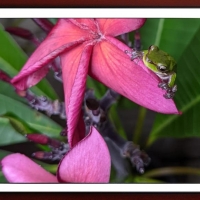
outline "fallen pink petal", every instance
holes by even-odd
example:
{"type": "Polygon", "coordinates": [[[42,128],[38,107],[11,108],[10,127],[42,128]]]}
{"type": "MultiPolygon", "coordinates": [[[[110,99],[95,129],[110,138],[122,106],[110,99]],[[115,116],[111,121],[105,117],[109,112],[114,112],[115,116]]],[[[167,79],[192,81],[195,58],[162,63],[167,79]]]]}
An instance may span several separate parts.
{"type": "Polygon", "coordinates": [[[62,182],[88,183],[109,183],[110,173],[111,161],[109,152],[106,144],[104,140],[95,128],[92,128],[90,133],[71,150],[63,159],[58,169],[58,180],[62,182]]]}
{"type": "Polygon", "coordinates": [[[56,176],[53,175],[45,170],[40,166],[24,155],[17,153],[6,156],[1,162],[2,171],[7,180],[12,183],[53,183],[57,182],[56,176]]]}

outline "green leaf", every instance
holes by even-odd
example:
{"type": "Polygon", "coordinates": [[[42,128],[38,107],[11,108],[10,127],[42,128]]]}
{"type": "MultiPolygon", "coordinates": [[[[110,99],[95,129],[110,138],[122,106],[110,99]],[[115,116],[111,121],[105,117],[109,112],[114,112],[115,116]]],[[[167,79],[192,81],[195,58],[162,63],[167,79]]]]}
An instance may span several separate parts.
{"type": "Polygon", "coordinates": [[[117,107],[120,109],[128,109],[126,110],[130,109],[137,108],[135,107],[139,106],[132,101],[122,96],[117,100],[117,107]]]}
{"type": "Polygon", "coordinates": [[[140,176],[136,176],[130,175],[129,176],[125,178],[124,183],[164,183],[164,182],[159,180],[147,177],[144,177],[144,175],[140,176]]]}
{"type": "Polygon", "coordinates": [[[127,139],[127,136],[124,129],[123,128],[121,121],[117,112],[117,104],[113,104],[115,105],[112,105],[109,111],[109,117],[111,121],[111,122],[115,127],[117,131],[117,132],[122,138],[127,139]]]}
{"type": "Polygon", "coordinates": [[[105,86],[99,82],[89,76],[87,78],[87,87],[90,89],[94,89],[95,93],[95,95],[97,98],[101,98],[105,93],[107,89],[106,86],[105,86]]]}
{"type": "MultiPolygon", "coordinates": [[[[36,130],[29,126],[24,120],[20,119],[15,115],[10,113],[7,113],[1,117],[7,119],[8,119],[10,124],[9,123],[9,128],[10,126],[11,125],[14,130],[18,133],[20,133],[20,134],[25,136],[25,135],[33,133],[38,133],[40,132],[36,130]]],[[[49,146],[45,145],[37,144],[38,147],[43,151],[51,151],[51,148],[49,146]]],[[[12,132],[9,132],[10,137],[9,139],[11,139],[13,143],[14,142],[13,139],[15,140],[15,143],[17,143],[16,137],[12,138],[12,132]]],[[[24,142],[26,139],[24,136],[23,138],[24,142]]],[[[21,136],[20,138],[20,142],[22,140],[21,136]]],[[[8,136],[6,137],[8,138],[8,136]]]]}
{"type": "Polygon", "coordinates": [[[4,118],[9,120],[11,126],[19,133],[23,135],[25,135],[29,133],[38,132],[27,125],[26,122],[21,119],[18,119],[18,117],[16,115],[8,113],[5,114],[1,116],[3,117],[0,118],[4,118]]]}
{"type": "Polygon", "coordinates": [[[15,129],[14,130],[10,124],[10,123],[9,119],[4,118],[0,118],[0,146],[2,146],[10,144],[17,143],[21,142],[26,141],[26,138],[18,133],[15,129]]]}
{"type": "Polygon", "coordinates": [[[185,19],[182,18],[178,19],[147,19],[146,23],[145,24],[140,30],[141,36],[141,40],[143,49],[148,49],[149,46],[153,44],[157,45],[161,49],[167,52],[174,57],[176,61],[178,61],[183,53],[188,47],[188,45],[191,41],[198,30],[199,29],[200,21],[199,19],[185,19]]]}
{"type": "Polygon", "coordinates": [[[145,177],[141,176],[136,176],[138,177],[134,177],[132,182],[137,183],[150,183],[148,184],[157,183],[164,183],[164,181],[162,181],[155,179],[145,177]]]}
{"type": "MultiPolygon", "coordinates": [[[[177,64],[178,66],[176,83],[178,87],[178,90],[175,96],[174,100],[179,110],[183,112],[182,116],[178,115],[169,115],[157,114],[155,122],[148,141],[148,145],[152,144],[152,142],[161,137],[174,137],[178,138],[193,137],[200,137],[199,115],[200,105],[200,59],[199,55],[200,49],[200,25],[199,27],[200,19],[164,19],[161,24],[161,20],[155,20],[155,23],[159,23],[157,30],[153,30],[159,39],[154,39],[158,41],[157,45],[158,45],[165,51],[166,51],[176,58],[177,64]]],[[[155,42],[153,41],[148,43],[151,44],[155,42]]],[[[152,18],[151,24],[154,20],[152,18]]],[[[143,35],[142,38],[146,36],[143,35]]]]}
{"type": "Polygon", "coordinates": [[[148,178],[154,177],[167,176],[174,175],[172,176],[177,175],[194,175],[199,176],[200,174],[200,170],[199,168],[189,167],[181,167],[177,166],[179,167],[168,167],[153,169],[147,172],[142,176],[148,178]]]}
{"type": "MultiPolygon", "coordinates": [[[[15,41],[10,35],[10,34],[5,31],[4,30],[2,26],[0,26],[0,41],[1,45],[0,52],[0,69],[4,71],[12,77],[16,75],[18,73],[25,63],[27,59],[27,56],[15,41]]],[[[57,97],[56,93],[55,92],[50,85],[44,78],[39,84],[31,89],[34,93],[35,93],[39,95],[44,95],[52,99],[56,99],[57,97]]]]}
{"type": "Polygon", "coordinates": [[[1,171],[0,172],[0,183],[8,183],[8,182],[1,171]]]}
{"type": "MultiPolygon", "coordinates": [[[[0,160],[11,153],[12,152],[5,151],[0,149],[0,160]]],[[[1,171],[0,172],[0,183],[8,183],[8,182],[1,171]]],[[[0,118],[0,120],[1,120],[1,119],[0,118]]]]}
{"type": "Polygon", "coordinates": [[[58,19],[56,18],[49,18],[50,21],[54,24],[56,24],[58,19]]]}
{"type": "Polygon", "coordinates": [[[33,130],[33,132],[37,131],[38,133],[42,133],[47,135],[47,136],[56,138],[60,139],[62,138],[59,134],[61,130],[61,127],[49,118],[42,114],[30,108],[24,104],[20,102],[5,96],[5,95],[0,94],[0,114],[1,116],[6,114],[10,114],[10,118],[0,118],[0,144],[3,145],[7,145],[13,143],[26,141],[26,138],[19,134],[16,130],[16,126],[22,127],[22,131],[33,130]],[[12,123],[15,123],[15,129],[10,123],[10,119],[12,119],[12,123]],[[11,118],[11,114],[17,117],[14,121],[14,117],[11,118]]]}
{"type": "Polygon", "coordinates": [[[160,19],[147,19],[147,20],[144,25],[144,26],[139,29],[139,30],[141,37],[141,43],[142,49],[148,49],[149,46],[153,44],[155,44],[157,32],[158,32],[158,27],[160,19]]]}
{"type": "Polygon", "coordinates": [[[0,160],[4,157],[10,154],[11,154],[11,152],[3,150],[0,149],[0,160]]]}
{"type": "Polygon", "coordinates": [[[23,98],[16,94],[16,92],[15,92],[13,87],[8,83],[4,82],[0,80],[0,94],[2,94],[18,101],[25,103],[26,103],[28,102],[24,99],[26,98],[23,98]]]}

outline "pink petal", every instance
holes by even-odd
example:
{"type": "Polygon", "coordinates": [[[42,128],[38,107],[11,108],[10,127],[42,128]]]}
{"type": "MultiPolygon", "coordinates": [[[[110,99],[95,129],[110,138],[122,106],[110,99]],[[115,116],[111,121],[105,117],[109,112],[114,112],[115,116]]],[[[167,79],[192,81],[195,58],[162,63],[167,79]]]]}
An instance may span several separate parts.
{"type": "Polygon", "coordinates": [[[138,19],[134,18],[136,19],[97,19],[97,21],[99,25],[100,29],[104,35],[106,35],[115,36],[120,35],[124,33],[130,32],[139,28],[145,23],[146,19],[138,19]]]}
{"type": "Polygon", "coordinates": [[[12,183],[54,183],[58,182],[56,177],[45,170],[40,166],[24,155],[17,153],[6,156],[1,162],[2,167],[2,171],[7,180],[12,183]]]}
{"type": "Polygon", "coordinates": [[[73,146],[85,136],[83,125],[81,126],[82,128],[81,132],[75,134],[75,132],[79,122],[83,124],[81,121],[83,117],[80,117],[81,108],[84,96],[86,83],[86,80],[88,72],[88,67],[93,46],[86,43],[83,44],[69,51],[62,55],[61,56],[61,60],[63,75],[64,86],[65,96],[65,104],[67,116],[68,137],[68,141],[71,147],[72,146],[73,146]]]}
{"type": "Polygon", "coordinates": [[[73,148],[64,158],[61,162],[58,171],[57,175],[60,182],[87,183],[105,183],[109,182],[110,171],[111,163],[110,155],[106,144],[104,140],[98,132],[93,126],[89,135],[88,135],[73,148]]]}
{"type": "Polygon", "coordinates": [[[31,86],[35,84],[39,81],[44,77],[44,73],[42,73],[42,76],[35,75],[34,73],[41,69],[41,68],[47,64],[60,54],[65,51],[81,43],[90,38],[90,35],[87,30],[81,29],[72,23],[67,19],[60,19],[57,24],[52,30],[47,37],[40,45],[31,56],[18,75],[13,78],[12,83],[20,90],[24,90],[31,86]]]}
{"type": "Polygon", "coordinates": [[[159,88],[158,87],[159,80],[151,71],[147,70],[142,61],[131,61],[129,56],[124,53],[125,50],[130,50],[128,46],[125,45],[119,41],[111,37],[107,37],[110,41],[103,41],[95,45],[93,52],[92,65],[88,73],[93,77],[109,87],[138,104],[145,107],[160,113],[173,114],[178,114],[178,111],[175,105],[173,100],[164,98],[163,95],[166,92],[159,88]]]}
{"type": "Polygon", "coordinates": [[[86,19],[82,18],[80,19],[70,19],[71,22],[77,26],[82,29],[89,30],[89,32],[94,31],[92,32],[97,32],[97,27],[95,19],[86,19]]]}

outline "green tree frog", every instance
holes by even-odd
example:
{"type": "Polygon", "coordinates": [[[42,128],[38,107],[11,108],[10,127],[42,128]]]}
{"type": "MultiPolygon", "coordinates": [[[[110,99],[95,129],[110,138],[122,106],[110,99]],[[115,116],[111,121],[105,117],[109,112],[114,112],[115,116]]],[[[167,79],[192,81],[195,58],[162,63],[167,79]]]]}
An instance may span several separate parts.
{"type": "Polygon", "coordinates": [[[177,90],[177,85],[175,85],[176,73],[176,63],[173,57],[172,57],[167,53],[161,50],[156,46],[155,45],[151,45],[148,49],[149,50],[140,51],[134,50],[134,48],[132,52],[125,51],[125,53],[131,53],[131,60],[133,60],[138,57],[142,59],[146,67],[155,73],[161,80],[161,82],[157,86],[163,89],[167,91],[164,95],[165,99],[170,99],[174,97],[174,95],[177,90]]]}

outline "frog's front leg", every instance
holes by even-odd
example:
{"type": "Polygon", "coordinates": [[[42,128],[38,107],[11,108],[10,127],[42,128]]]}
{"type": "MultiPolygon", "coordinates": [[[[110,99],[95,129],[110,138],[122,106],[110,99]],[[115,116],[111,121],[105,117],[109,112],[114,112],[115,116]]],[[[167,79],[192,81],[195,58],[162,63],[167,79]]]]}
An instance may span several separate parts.
{"type": "Polygon", "coordinates": [[[176,77],[176,73],[172,72],[173,73],[166,74],[162,75],[164,74],[157,74],[162,81],[158,84],[158,87],[163,88],[161,89],[167,90],[171,88],[174,88],[174,85],[176,77]]]}
{"type": "Polygon", "coordinates": [[[168,99],[169,99],[173,98],[175,93],[177,90],[177,85],[175,85],[176,74],[177,73],[173,72],[169,74],[168,84],[168,88],[166,89],[167,91],[165,95],[163,96],[168,99]]]}
{"type": "Polygon", "coordinates": [[[173,72],[169,74],[168,86],[171,88],[173,88],[175,83],[176,75],[176,74],[177,73],[173,72]]]}
{"type": "Polygon", "coordinates": [[[177,90],[177,85],[175,85],[176,73],[175,72],[171,72],[173,73],[169,74],[168,85],[169,88],[167,89],[167,93],[175,93],[177,90]]]}
{"type": "Polygon", "coordinates": [[[126,55],[127,54],[130,54],[131,58],[131,62],[132,61],[137,58],[138,58],[142,59],[143,55],[143,52],[135,50],[136,49],[132,49],[132,51],[125,50],[126,55]]]}

